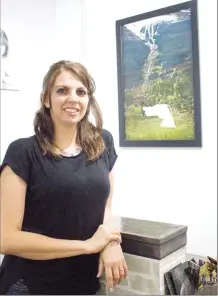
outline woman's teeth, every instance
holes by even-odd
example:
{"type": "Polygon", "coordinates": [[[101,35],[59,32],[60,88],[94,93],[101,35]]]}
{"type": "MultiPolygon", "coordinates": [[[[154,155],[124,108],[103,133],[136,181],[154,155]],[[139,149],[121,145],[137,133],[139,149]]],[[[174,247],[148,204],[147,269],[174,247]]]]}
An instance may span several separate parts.
{"type": "Polygon", "coordinates": [[[65,109],[64,110],[71,113],[77,113],[79,111],[77,109],[71,108],[67,108],[65,109]]]}

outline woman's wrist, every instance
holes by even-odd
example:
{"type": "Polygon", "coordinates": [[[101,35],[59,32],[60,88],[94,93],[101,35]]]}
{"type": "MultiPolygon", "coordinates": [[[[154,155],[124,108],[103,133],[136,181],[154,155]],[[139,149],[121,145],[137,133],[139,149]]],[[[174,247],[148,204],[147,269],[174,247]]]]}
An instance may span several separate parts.
{"type": "Polygon", "coordinates": [[[112,246],[121,245],[122,241],[122,238],[120,233],[120,240],[115,240],[110,242],[109,245],[112,246]]]}
{"type": "Polygon", "coordinates": [[[108,244],[112,246],[119,245],[122,243],[120,241],[113,241],[108,244]]]}
{"type": "Polygon", "coordinates": [[[113,247],[113,245],[120,245],[122,242],[122,238],[121,233],[119,234],[120,238],[121,239],[113,241],[110,243],[113,247]]]}
{"type": "Polygon", "coordinates": [[[84,249],[84,254],[87,255],[92,254],[93,253],[92,246],[90,242],[90,239],[86,239],[88,240],[82,241],[84,249]]]}

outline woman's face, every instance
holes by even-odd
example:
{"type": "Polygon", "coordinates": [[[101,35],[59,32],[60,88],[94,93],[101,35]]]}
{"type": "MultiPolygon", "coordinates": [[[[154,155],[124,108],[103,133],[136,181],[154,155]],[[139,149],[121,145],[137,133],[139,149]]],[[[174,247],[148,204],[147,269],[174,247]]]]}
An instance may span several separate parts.
{"type": "Polygon", "coordinates": [[[80,80],[69,71],[64,71],[57,77],[51,92],[51,100],[47,99],[45,102],[45,106],[50,109],[50,113],[52,118],[55,125],[75,125],[82,120],[86,113],[89,101],[89,97],[88,95],[87,88],[82,84],[80,80]]]}

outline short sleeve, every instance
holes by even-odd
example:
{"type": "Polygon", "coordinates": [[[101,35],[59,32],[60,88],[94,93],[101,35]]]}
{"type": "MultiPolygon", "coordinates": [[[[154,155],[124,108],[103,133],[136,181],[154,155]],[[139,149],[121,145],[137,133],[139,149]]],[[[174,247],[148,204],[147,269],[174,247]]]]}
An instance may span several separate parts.
{"type": "Polygon", "coordinates": [[[28,183],[30,174],[31,162],[30,152],[29,150],[28,139],[19,139],[14,141],[13,141],[9,146],[6,152],[3,162],[0,167],[0,174],[5,166],[8,165],[14,172],[16,174],[21,178],[27,183],[28,183]]]}
{"type": "Polygon", "coordinates": [[[116,161],[118,156],[115,149],[113,136],[112,135],[109,131],[105,130],[104,129],[102,134],[105,142],[107,152],[108,162],[109,172],[111,171],[116,161]]]}

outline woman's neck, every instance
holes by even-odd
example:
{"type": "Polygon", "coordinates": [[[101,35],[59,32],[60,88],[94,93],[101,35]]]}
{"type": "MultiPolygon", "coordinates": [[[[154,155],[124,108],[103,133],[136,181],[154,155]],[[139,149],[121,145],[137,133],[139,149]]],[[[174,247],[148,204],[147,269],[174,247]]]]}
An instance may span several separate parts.
{"type": "Polygon", "coordinates": [[[76,141],[77,131],[77,127],[75,126],[67,128],[66,127],[58,126],[60,127],[55,127],[55,133],[54,140],[56,145],[62,150],[69,150],[70,152],[71,148],[73,151],[77,146],[76,141]]]}

